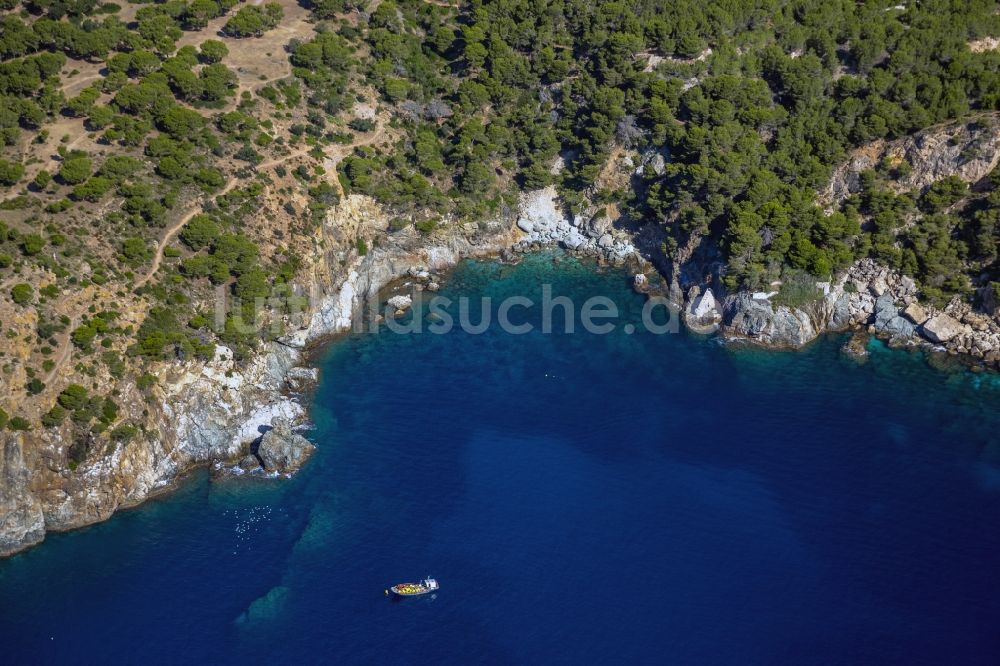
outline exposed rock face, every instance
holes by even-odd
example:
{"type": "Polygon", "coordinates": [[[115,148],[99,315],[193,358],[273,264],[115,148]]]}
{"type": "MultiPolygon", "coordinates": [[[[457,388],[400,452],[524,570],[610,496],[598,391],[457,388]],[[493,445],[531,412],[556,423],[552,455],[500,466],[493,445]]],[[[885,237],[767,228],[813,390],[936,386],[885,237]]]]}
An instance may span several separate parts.
{"type": "Polygon", "coordinates": [[[276,417],[271,421],[272,428],[262,436],[257,452],[265,470],[286,474],[291,474],[298,470],[315,450],[315,446],[304,437],[294,432],[289,421],[281,417],[276,417]]]}
{"type": "Polygon", "coordinates": [[[45,526],[42,504],[38,497],[30,491],[31,473],[24,461],[22,436],[14,433],[0,434],[0,556],[6,555],[38,542],[44,538],[45,526]]]}
{"type": "Polygon", "coordinates": [[[892,340],[904,341],[913,337],[915,333],[915,327],[909,320],[897,315],[888,320],[883,330],[892,340]]]}
{"type": "Polygon", "coordinates": [[[964,332],[964,326],[947,314],[941,313],[930,318],[923,324],[922,329],[925,336],[933,342],[944,343],[951,340],[964,332]]]}
{"type": "MultiPolygon", "coordinates": [[[[276,342],[264,344],[249,360],[237,364],[230,349],[219,346],[212,361],[163,364],[154,370],[158,380],[148,400],[133,386],[122,389],[121,411],[137,416],[148,410],[147,430],[150,434],[116,445],[112,452],[96,452],[72,471],[66,466],[70,441],[56,429],[39,429],[25,434],[0,432],[0,555],[10,554],[40,541],[46,531],[72,529],[109,518],[116,510],[143,502],[152,492],[170,485],[193,464],[235,460],[276,416],[295,424],[305,419],[305,410],[288,392],[306,390],[316,376],[314,369],[302,368],[306,346],[359,322],[363,303],[373,301],[381,288],[412,270],[443,270],[465,257],[493,254],[510,247],[518,239],[511,220],[490,220],[475,226],[447,225],[447,229],[428,238],[411,229],[392,234],[362,258],[355,255],[356,239],[388,226],[388,216],[368,198],[351,195],[331,210],[315,253],[303,257],[304,267],[298,292],[310,303],[307,309],[283,322],[289,333],[276,342]]],[[[253,460],[243,458],[244,466],[253,468],[253,460]]]]}
{"type": "Polygon", "coordinates": [[[829,185],[821,194],[821,200],[830,207],[836,207],[851,194],[860,191],[860,173],[867,169],[873,169],[884,159],[896,164],[906,161],[912,169],[890,185],[899,192],[924,188],[936,181],[955,174],[969,183],[975,183],[990,173],[1000,162],[1000,132],[995,131],[998,120],[997,114],[985,114],[975,120],[930,129],[892,142],[878,141],[855,151],[846,163],[836,169],[829,185]]]}
{"type": "Polygon", "coordinates": [[[647,168],[651,170],[655,176],[662,176],[666,171],[666,162],[669,155],[664,152],[651,149],[646,151],[640,156],[639,163],[635,168],[635,175],[642,175],[647,168]]]}
{"type": "Polygon", "coordinates": [[[257,456],[249,454],[242,458],[238,464],[239,468],[244,471],[253,471],[261,468],[261,463],[257,456]]]}
{"type": "Polygon", "coordinates": [[[318,381],[319,373],[317,368],[295,367],[289,370],[286,375],[286,381],[288,388],[294,391],[303,391],[312,388],[318,381]]]}
{"type": "Polygon", "coordinates": [[[816,337],[817,331],[809,315],[803,311],[783,306],[773,306],[768,300],[754,299],[750,293],[740,293],[727,298],[724,306],[722,324],[725,334],[731,338],[742,339],[777,348],[802,346],[816,337]]]}
{"type": "MultiPolygon", "coordinates": [[[[728,296],[724,301],[722,331],[724,336],[774,347],[799,347],[824,331],[849,329],[866,330],[895,344],[942,345],[950,351],[970,355],[1000,369],[1000,322],[986,315],[972,311],[969,305],[956,299],[942,311],[917,303],[917,284],[910,278],[864,258],[853,265],[833,283],[816,283],[823,294],[822,298],[801,308],[774,307],[766,294],[742,293],[728,296]]],[[[693,307],[693,298],[688,304],[687,311],[693,307]]]]}
{"type": "MultiPolygon", "coordinates": [[[[380,289],[401,276],[444,269],[467,257],[503,253],[504,261],[517,262],[516,249],[558,243],[577,251],[615,260],[632,257],[636,251],[626,233],[615,228],[604,209],[570,220],[561,211],[554,188],[524,194],[517,214],[476,225],[451,224],[427,237],[410,228],[387,235],[362,258],[354,250],[358,238],[370,238],[388,228],[388,216],[369,198],[352,194],[331,210],[314,253],[304,256],[298,294],[308,297],[309,308],[282,321],[288,333],[278,341],[262,345],[250,360],[237,365],[230,350],[220,346],[213,361],[162,364],[155,372],[159,381],[148,402],[135,387],[123,387],[122,410],[136,416],[148,410],[147,435],[89,458],[71,473],[67,464],[68,437],[56,430],[0,434],[0,556],[41,541],[46,530],[70,529],[105,519],[118,509],[140,503],[194,464],[219,460],[234,461],[259,434],[262,426],[281,418],[290,424],[303,420],[306,412],[287,391],[304,391],[315,379],[315,372],[301,367],[306,346],[359,322],[363,304],[375,302],[380,289]]],[[[778,347],[800,347],[824,330],[877,326],[879,335],[901,339],[914,336],[914,329],[951,350],[971,354],[994,364],[1000,361],[1000,327],[995,320],[951,304],[944,312],[917,306],[914,282],[864,259],[824,288],[820,300],[801,309],[772,305],[768,295],[697,293],[684,312],[691,327],[720,324],[725,335],[778,347]]],[[[948,174],[933,150],[945,151],[969,180],[989,171],[996,160],[996,140],[988,140],[973,159],[961,157],[962,146],[972,146],[971,138],[951,146],[913,138],[914,160],[924,159],[923,167],[914,166],[914,179],[932,171],[929,182],[948,174]]],[[[697,245],[680,250],[685,280],[672,279],[663,289],[675,304],[685,303],[680,284],[699,284],[717,257],[708,253],[695,263],[697,245]]],[[[284,446],[284,428],[271,436],[265,450],[275,450],[269,464],[276,469],[293,469],[305,447],[295,434],[290,449],[284,446]]],[[[241,462],[246,469],[256,469],[257,457],[245,457],[241,462]]],[[[649,292],[650,284],[639,280],[635,288],[649,292]]]]}
{"type": "Polygon", "coordinates": [[[533,244],[541,245],[558,244],[568,249],[585,254],[605,257],[616,262],[622,262],[637,252],[626,234],[614,230],[609,219],[600,211],[593,211],[589,219],[579,216],[571,220],[562,213],[555,187],[550,186],[543,189],[520,194],[517,227],[524,232],[525,238],[519,246],[523,249],[529,249],[533,244]]]}
{"type": "Polygon", "coordinates": [[[696,286],[691,288],[688,305],[684,312],[685,321],[689,328],[698,333],[707,334],[716,332],[722,319],[722,314],[711,289],[706,289],[703,293],[699,293],[699,288],[696,286]]]}
{"type": "Polygon", "coordinates": [[[875,316],[873,325],[876,332],[888,337],[892,341],[906,341],[915,334],[915,327],[913,323],[902,316],[896,304],[892,293],[883,279],[880,285],[883,294],[874,302],[875,316]]]}

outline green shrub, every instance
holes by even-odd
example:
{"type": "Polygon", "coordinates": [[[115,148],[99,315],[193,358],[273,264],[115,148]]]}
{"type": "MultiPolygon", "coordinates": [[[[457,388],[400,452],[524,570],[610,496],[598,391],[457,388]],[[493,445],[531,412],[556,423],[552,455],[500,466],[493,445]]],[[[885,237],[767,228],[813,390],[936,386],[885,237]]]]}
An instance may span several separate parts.
{"type": "Polygon", "coordinates": [[[75,411],[84,408],[88,401],[88,393],[86,388],[76,383],[72,383],[61,392],[57,398],[58,404],[70,411],[75,411]]]}
{"type": "Polygon", "coordinates": [[[366,118],[355,118],[348,122],[348,127],[357,132],[366,133],[375,129],[376,125],[374,120],[366,118]]]}
{"type": "Polygon", "coordinates": [[[65,184],[76,185],[84,182],[91,176],[92,170],[92,165],[91,160],[87,157],[75,157],[63,161],[58,172],[58,176],[65,184]]]}
{"type": "Polygon", "coordinates": [[[61,425],[65,419],[67,412],[65,408],[58,404],[56,404],[45,414],[40,418],[44,427],[55,427],[61,425]]]}
{"type": "Polygon", "coordinates": [[[777,295],[773,297],[772,302],[776,305],[784,305],[789,307],[798,308],[815,302],[822,298],[822,292],[816,285],[816,277],[806,272],[789,269],[782,277],[782,284],[777,295]]]}
{"type": "Polygon", "coordinates": [[[34,256],[41,252],[45,244],[45,240],[40,235],[31,233],[33,234],[27,234],[22,237],[21,246],[24,253],[29,256],[34,256]]]}
{"type": "Polygon", "coordinates": [[[78,347],[84,350],[91,350],[93,342],[98,332],[90,325],[84,324],[74,329],[71,336],[73,343],[78,347]]]}
{"type": "Polygon", "coordinates": [[[11,288],[11,296],[13,301],[17,304],[23,306],[32,302],[34,297],[34,291],[30,285],[25,283],[20,283],[11,288]]]}
{"type": "Polygon", "coordinates": [[[144,390],[149,388],[156,384],[157,380],[156,376],[149,373],[144,373],[137,378],[136,385],[139,390],[144,390]]]}
{"type": "Polygon", "coordinates": [[[428,219],[426,220],[422,220],[415,223],[415,228],[419,231],[424,234],[428,234],[432,232],[438,225],[438,221],[434,219],[428,219]]]}
{"type": "Polygon", "coordinates": [[[139,432],[137,428],[130,424],[124,424],[115,428],[110,434],[112,441],[123,443],[127,443],[139,432]]]}
{"type": "Polygon", "coordinates": [[[7,186],[13,186],[19,181],[24,174],[24,166],[19,163],[14,163],[0,158],[0,184],[7,186]]]}

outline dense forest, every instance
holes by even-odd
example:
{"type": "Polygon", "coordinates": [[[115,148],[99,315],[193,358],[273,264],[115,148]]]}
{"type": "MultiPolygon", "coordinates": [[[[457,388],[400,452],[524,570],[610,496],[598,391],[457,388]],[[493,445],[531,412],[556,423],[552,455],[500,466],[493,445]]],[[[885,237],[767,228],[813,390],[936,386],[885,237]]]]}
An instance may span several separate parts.
{"type": "MultiPolygon", "coordinates": [[[[862,175],[863,189],[834,210],[824,210],[816,196],[851,150],[880,139],[892,140],[956,118],[988,119],[1000,106],[1000,50],[969,48],[970,42],[1000,35],[1000,17],[993,2],[797,0],[662,1],[514,0],[451,2],[444,0],[309,0],[241,4],[233,0],[183,0],[122,4],[92,0],[0,0],[0,186],[0,279],[13,307],[36,312],[33,334],[4,323],[7,339],[26,339],[33,347],[22,369],[26,395],[52,394],[42,425],[58,425],[70,414],[82,427],[132,437],[132,425],[118,423],[113,394],[91,395],[94,389],[47,387],[62,339],[70,341],[78,375],[119,377],[156,360],[210,357],[218,340],[245,354],[260,336],[245,305],[289,292],[316,227],[345,192],[371,195],[394,213],[391,233],[410,226],[429,235],[454,222],[485,219],[511,209],[519,192],[555,184],[571,211],[612,203],[628,224],[656,226],[667,258],[703,243],[725,260],[720,277],[729,289],[759,289],[791,272],[824,278],[860,257],[872,256],[916,277],[926,298],[940,302],[1000,282],[1000,173],[971,190],[959,179],[946,179],[923,191],[901,192],[891,186],[909,166],[887,163],[862,175]],[[662,157],[662,169],[648,159],[624,187],[609,187],[605,172],[622,151],[662,157]],[[214,327],[207,302],[217,288],[238,301],[222,327],[214,327]],[[76,315],[65,305],[79,293],[92,301],[76,315]],[[335,173],[322,162],[339,150],[335,173]]],[[[3,425],[24,430],[32,420],[0,412],[3,425]]],[[[276,315],[289,308],[290,298],[267,301],[276,315]]],[[[20,376],[18,363],[7,357],[4,376],[20,376]]],[[[154,381],[143,373],[140,390],[154,381]]]]}
{"type": "Polygon", "coordinates": [[[343,165],[349,186],[396,205],[481,214],[511,187],[536,188],[556,181],[567,201],[614,200],[632,218],[665,226],[669,253],[703,235],[717,240],[729,262],[724,281],[731,288],[760,288],[791,267],[822,277],[869,253],[919,277],[931,298],[970,292],[968,264],[997,276],[996,206],[991,198],[977,204],[967,217],[924,215],[911,227],[914,211],[939,211],[922,192],[881,208],[872,202],[890,170],[867,182],[866,196],[829,215],[814,206],[815,194],[850,149],[880,139],[893,139],[949,119],[998,108],[1000,100],[1000,52],[971,53],[969,41],[999,32],[1000,22],[993,2],[670,2],[474,2],[459,11],[417,1],[378,4],[363,38],[371,50],[366,75],[396,107],[408,136],[391,155],[358,154],[343,165]],[[668,158],[664,174],[648,172],[631,189],[601,192],[598,176],[614,146],[659,151],[668,158]],[[567,167],[556,174],[550,166],[561,154],[567,167]]]}

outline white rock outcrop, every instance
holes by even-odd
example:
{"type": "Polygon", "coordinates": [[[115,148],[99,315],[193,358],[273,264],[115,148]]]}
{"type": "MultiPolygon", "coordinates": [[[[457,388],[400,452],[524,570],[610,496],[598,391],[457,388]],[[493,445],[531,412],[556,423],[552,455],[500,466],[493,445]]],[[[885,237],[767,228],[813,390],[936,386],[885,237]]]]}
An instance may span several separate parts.
{"type": "Polygon", "coordinates": [[[545,245],[560,245],[574,251],[604,256],[615,261],[621,261],[637,252],[625,234],[615,233],[608,219],[602,216],[596,216],[588,221],[578,217],[571,219],[564,214],[559,203],[558,193],[553,185],[543,189],[522,193],[519,199],[517,226],[525,235],[522,245],[526,247],[532,244],[545,245]]]}

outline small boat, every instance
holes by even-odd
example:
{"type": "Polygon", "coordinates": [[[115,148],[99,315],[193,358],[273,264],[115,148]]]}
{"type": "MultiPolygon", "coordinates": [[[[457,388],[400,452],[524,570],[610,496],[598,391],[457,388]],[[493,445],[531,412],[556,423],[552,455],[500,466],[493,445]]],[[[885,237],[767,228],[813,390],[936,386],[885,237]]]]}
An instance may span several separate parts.
{"type": "Polygon", "coordinates": [[[394,585],[385,591],[387,596],[391,593],[400,597],[404,597],[417,596],[429,593],[439,589],[439,585],[435,578],[427,577],[422,581],[415,583],[401,583],[394,585]]]}

